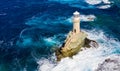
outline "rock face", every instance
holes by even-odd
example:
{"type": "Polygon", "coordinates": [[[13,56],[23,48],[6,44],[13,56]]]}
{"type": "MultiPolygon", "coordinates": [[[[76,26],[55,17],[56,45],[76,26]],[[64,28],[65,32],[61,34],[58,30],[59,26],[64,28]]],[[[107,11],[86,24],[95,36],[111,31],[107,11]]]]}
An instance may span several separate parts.
{"type": "Polygon", "coordinates": [[[99,65],[97,69],[94,71],[120,71],[120,55],[114,55],[116,56],[112,56],[111,58],[104,59],[106,60],[100,64],[99,65]]]}
{"type": "Polygon", "coordinates": [[[73,33],[69,33],[69,34],[66,40],[65,41],[65,42],[62,46],[61,48],[56,51],[57,60],[59,61],[62,59],[60,58],[71,57],[79,52],[81,47],[84,46],[86,36],[88,36],[84,33],[82,32],[76,35],[70,35],[73,33]]]}
{"type": "Polygon", "coordinates": [[[82,49],[80,48],[85,47],[89,48],[92,47],[98,47],[98,45],[96,41],[88,39],[87,36],[88,35],[83,32],[81,32],[78,34],[70,36],[69,35],[71,35],[71,32],[70,32],[68,36],[67,37],[67,38],[63,44],[60,48],[56,50],[56,53],[57,61],[59,61],[63,58],[67,57],[71,57],[76,54],[80,51],[82,51],[82,49]],[[71,40],[73,41],[70,41],[71,40]]]}
{"type": "Polygon", "coordinates": [[[76,54],[80,51],[81,51],[82,46],[83,47],[88,47],[89,49],[92,45],[92,47],[97,47],[98,45],[96,41],[91,40],[87,38],[87,34],[83,32],[80,30],[80,25],[79,27],[80,23],[80,16],[79,12],[75,11],[77,12],[72,13],[74,14],[73,19],[73,30],[68,33],[70,34],[68,34],[66,39],[62,46],[56,50],[56,56],[58,61],[59,61],[63,58],[67,57],[71,57],[76,54]]]}

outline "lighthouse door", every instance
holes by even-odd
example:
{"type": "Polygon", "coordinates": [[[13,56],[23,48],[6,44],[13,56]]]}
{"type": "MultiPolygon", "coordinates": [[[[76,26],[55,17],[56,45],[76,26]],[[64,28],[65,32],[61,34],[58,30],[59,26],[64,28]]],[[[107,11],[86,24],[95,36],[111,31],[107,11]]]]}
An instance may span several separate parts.
{"type": "Polygon", "coordinates": [[[74,33],[76,33],[76,29],[74,29],[74,33]]]}

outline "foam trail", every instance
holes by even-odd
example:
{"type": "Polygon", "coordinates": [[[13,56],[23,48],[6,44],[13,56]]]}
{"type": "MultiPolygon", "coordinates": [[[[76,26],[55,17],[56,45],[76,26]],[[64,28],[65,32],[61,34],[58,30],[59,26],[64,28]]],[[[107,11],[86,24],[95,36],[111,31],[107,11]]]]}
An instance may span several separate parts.
{"type": "Polygon", "coordinates": [[[59,63],[56,64],[51,62],[51,60],[47,59],[45,59],[38,61],[38,64],[40,64],[38,68],[39,71],[94,71],[99,67],[97,66],[105,60],[105,59],[110,58],[114,56],[115,56],[116,52],[118,55],[120,52],[120,45],[119,47],[120,42],[116,41],[117,40],[107,38],[104,33],[105,32],[99,31],[96,32],[95,30],[91,30],[93,31],[84,31],[88,34],[88,38],[96,40],[99,44],[99,47],[97,48],[92,48],[86,49],[78,53],[77,55],[73,56],[73,58],[72,59],[67,57],[67,58],[62,59],[59,63]]]}
{"type": "Polygon", "coordinates": [[[66,34],[56,34],[58,35],[54,35],[53,37],[46,37],[42,39],[46,42],[44,43],[47,43],[49,45],[58,45],[62,43],[62,42],[59,41],[63,41],[64,37],[66,37],[66,34]]]}
{"type": "Polygon", "coordinates": [[[19,37],[22,38],[22,34],[26,31],[30,29],[28,28],[24,29],[20,32],[20,33],[19,37]]]}
{"type": "Polygon", "coordinates": [[[44,39],[45,43],[46,41],[46,45],[55,45],[60,44],[59,40],[57,39],[57,35],[54,35],[56,36],[45,38],[44,39]]]}
{"type": "Polygon", "coordinates": [[[102,5],[104,6],[99,6],[96,8],[102,9],[106,9],[112,7],[109,5],[102,5]]]}
{"type": "Polygon", "coordinates": [[[85,0],[85,2],[92,5],[99,4],[103,1],[101,0],[85,0]]]}
{"type": "Polygon", "coordinates": [[[102,3],[102,2],[106,4],[110,4],[111,2],[108,0],[75,0],[77,1],[73,0],[50,0],[48,1],[53,1],[62,3],[63,4],[70,3],[71,5],[71,1],[73,3],[77,2],[75,3],[84,2],[84,1],[89,4],[94,5],[102,3]]]}
{"type": "Polygon", "coordinates": [[[99,4],[103,2],[104,4],[108,4],[112,3],[108,0],[85,0],[86,3],[93,5],[99,4]]]}
{"type": "Polygon", "coordinates": [[[104,0],[102,1],[106,4],[110,4],[111,2],[108,0],[104,0]]]}
{"type": "MultiPolygon", "coordinates": [[[[84,14],[80,15],[81,21],[86,22],[90,22],[95,20],[96,18],[96,16],[91,14],[92,15],[82,15],[84,14]]],[[[72,17],[69,18],[65,20],[68,21],[70,23],[72,23],[72,17]]]]}
{"type": "Polygon", "coordinates": [[[93,21],[97,18],[96,17],[95,15],[81,15],[81,21],[87,21],[85,22],[93,21]]]}
{"type": "Polygon", "coordinates": [[[110,4],[113,3],[110,0],[49,0],[51,2],[52,1],[52,2],[58,2],[62,4],[68,4],[69,6],[71,6],[71,7],[77,7],[77,8],[81,8],[81,9],[95,9],[95,8],[99,8],[99,9],[107,9],[107,8],[110,8],[112,6],[110,4]],[[105,4],[105,5],[100,5],[100,7],[94,5],[98,5],[98,4],[105,4]],[[88,4],[87,6],[85,5],[87,3],[88,4]],[[107,5],[106,4],[107,4],[107,5]]]}
{"type": "Polygon", "coordinates": [[[97,4],[100,4],[102,3],[105,4],[105,5],[96,6],[96,8],[98,8],[98,9],[107,9],[111,7],[111,4],[112,2],[110,2],[109,0],[85,0],[86,3],[90,4],[90,5],[97,5],[97,4]],[[107,4],[107,5],[106,5],[107,4]]]}

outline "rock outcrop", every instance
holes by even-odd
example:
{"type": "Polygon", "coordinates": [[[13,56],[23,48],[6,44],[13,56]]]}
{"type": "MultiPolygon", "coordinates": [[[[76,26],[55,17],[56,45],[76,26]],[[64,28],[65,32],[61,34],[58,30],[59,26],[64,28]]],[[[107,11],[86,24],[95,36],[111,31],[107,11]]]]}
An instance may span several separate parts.
{"type": "Polygon", "coordinates": [[[105,61],[104,61],[100,64],[99,64],[97,69],[94,71],[120,71],[120,55],[115,55],[109,58],[105,59],[105,61]]]}
{"type": "Polygon", "coordinates": [[[98,47],[98,45],[96,41],[88,39],[87,36],[87,34],[86,33],[81,31],[80,28],[79,24],[80,26],[80,16],[79,12],[75,11],[77,12],[73,13],[74,14],[73,19],[73,30],[68,33],[70,34],[68,34],[66,39],[62,46],[56,50],[56,56],[58,61],[59,61],[63,58],[67,57],[71,57],[76,54],[80,51],[81,51],[81,48],[84,47],[89,47],[87,48],[94,47],[98,47]]]}
{"type": "MultiPolygon", "coordinates": [[[[82,49],[80,49],[85,47],[86,48],[94,47],[98,47],[98,43],[96,41],[88,39],[87,36],[88,35],[83,32],[82,32],[80,33],[76,35],[75,34],[73,40],[75,41],[70,41],[70,40],[67,36],[67,38],[61,47],[56,50],[56,53],[57,61],[59,61],[63,58],[68,57],[73,57],[71,56],[75,55],[80,51],[82,51],[82,49]]],[[[73,37],[72,35],[71,37],[73,37]]]]}

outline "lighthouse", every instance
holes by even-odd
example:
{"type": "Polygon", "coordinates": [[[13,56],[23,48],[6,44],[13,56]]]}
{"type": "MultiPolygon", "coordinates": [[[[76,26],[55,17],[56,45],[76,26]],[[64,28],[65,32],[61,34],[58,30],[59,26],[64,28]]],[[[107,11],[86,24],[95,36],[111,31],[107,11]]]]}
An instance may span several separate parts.
{"type": "Polygon", "coordinates": [[[72,21],[73,19],[73,33],[77,34],[80,33],[80,13],[77,11],[76,10],[73,14],[72,21]]]}
{"type": "Polygon", "coordinates": [[[82,51],[82,48],[85,47],[86,49],[86,47],[90,48],[91,46],[91,45],[96,47],[97,46],[98,46],[97,42],[93,40],[91,40],[87,38],[87,34],[84,32],[80,30],[80,13],[77,11],[76,10],[73,14],[72,20],[73,22],[73,28],[68,34],[64,42],[61,47],[57,50],[56,51],[56,56],[58,61],[59,61],[63,58],[68,57],[73,57],[71,56],[75,55],[80,51],[82,51]],[[91,44],[92,43],[94,44],[91,44]]]}

